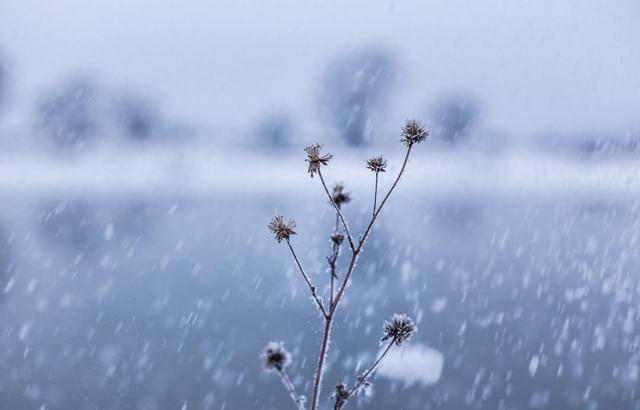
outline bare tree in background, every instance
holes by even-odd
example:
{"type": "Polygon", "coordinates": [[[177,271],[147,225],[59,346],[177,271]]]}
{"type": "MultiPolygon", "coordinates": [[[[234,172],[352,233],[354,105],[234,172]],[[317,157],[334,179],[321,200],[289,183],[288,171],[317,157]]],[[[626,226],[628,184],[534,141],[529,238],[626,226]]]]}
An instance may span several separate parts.
{"type": "Polygon", "coordinates": [[[88,76],[78,76],[66,81],[46,92],[36,106],[35,121],[39,136],[55,147],[70,150],[78,150],[102,140],[115,140],[141,142],[170,135],[175,137],[180,134],[178,129],[169,127],[153,99],[145,97],[135,91],[114,91],[88,76]]]}
{"type": "Polygon", "coordinates": [[[100,109],[99,104],[99,92],[97,84],[91,78],[79,77],[65,83],[46,94],[36,107],[36,124],[38,128],[38,133],[50,143],[58,147],[78,149],[96,140],[99,136],[100,109]]]}
{"type": "MultiPolygon", "coordinates": [[[[318,409],[326,359],[328,353],[330,336],[336,313],[370,233],[384,206],[400,180],[406,168],[413,147],[426,139],[429,133],[418,120],[409,120],[402,129],[401,141],[407,149],[400,170],[387,191],[378,203],[379,175],[386,172],[387,160],[380,156],[374,156],[365,161],[366,168],[375,174],[375,179],[371,215],[368,223],[360,235],[354,236],[344,214],[343,207],[351,202],[351,197],[342,184],[336,184],[330,191],[322,172],[322,168],[328,165],[333,156],[322,152],[322,146],[317,144],[304,148],[307,154],[308,172],[312,178],[317,175],[332,207],[335,211],[335,225],[330,239],[331,253],[327,256],[329,293],[321,294],[304,267],[294,248],[292,240],[296,232],[296,221],[286,219],[282,216],[276,216],[268,226],[278,243],[285,243],[304,281],[309,289],[312,301],[322,318],[322,338],[313,380],[310,406],[311,410],[318,409]],[[348,249],[349,261],[341,272],[338,261],[343,245],[348,249]],[[328,298],[328,303],[324,301],[323,296],[328,298]]],[[[363,372],[356,377],[351,386],[342,383],[335,385],[334,396],[334,410],[340,410],[354,394],[371,384],[371,377],[377,367],[393,346],[399,346],[404,342],[417,330],[414,322],[409,316],[396,314],[384,324],[383,335],[380,342],[384,347],[374,362],[363,372]]],[[[287,372],[287,368],[291,360],[291,355],[284,347],[283,342],[270,342],[262,355],[265,368],[278,374],[298,410],[306,409],[306,397],[298,393],[287,372]]]]}
{"type": "Polygon", "coordinates": [[[470,134],[478,123],[479,119],[480,108],[477,100],[466,94],[452,94],[440,98],[436,103],[432,111],[432,119],[434,127],[434,131],[442,141],[449,143],[458,143],[463,142],[469,138],[470,134]]]}
{"type": "Polygon", "coordinates": [[[115,101],[114,109],[116,112],[115,118],[117,127],[121,130],[125,137],[135,140],[146,140],[157,134],[160,121],[160,117],[154,105],[149,101],[140,97],[126,95],[119,98],[115,101]]]}
{"type": "Polygon", "coordinates": [[[267,150],[282,150],[290,147],[294,138],[295,128],[293,121],[289,116],[283,113],[270,113],[261,118],[257,124],[253,132],[253,138],[257,141],[257,145],[267,150]]]}
{"type": "Polygon", "coordinates": [[[336,60],[329,68],[322,83],[322,91],[320,97],[320,110],[349,144],[356,146],[364,144],[371,129],[372,122],[376,117],[380,116],[389,97],[391,86],[397,72],[396,64],[390,53],[378,48],[372,48],[336,60]]]}

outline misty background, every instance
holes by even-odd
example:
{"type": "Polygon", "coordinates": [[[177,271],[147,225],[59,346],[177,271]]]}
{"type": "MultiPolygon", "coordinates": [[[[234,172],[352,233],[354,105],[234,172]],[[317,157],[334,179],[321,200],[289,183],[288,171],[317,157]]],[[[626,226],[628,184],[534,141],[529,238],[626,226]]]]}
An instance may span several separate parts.
{"type": "Polygon", "coordinates": [[[405,177],[383,213],[360,262],[334,330],[321,404],[329,409],[331,386],[352,379],[377,354],[383,321],[398,311],[412,314],[420,326],[407,351],[380,368],[370,392],[347,405],[365,409],[639,409],[640,349],[639,320],[640,156],[640,6],[633,0],[544,2],[382,1],[159,1],[3,0],[0,4],[0,398],[1,409],[285,409],[294,407],[276,378],[264,373],[258,355],[269,340],[283,340],[293,353],[292,381],[308,394],[320,336],[318,318],[285,249],[274,242],[265,225],[277,213],[298,220],[297,250],[316,283],[324,285],[333,216],[317,180],[307,177],[303,148],[318,141],[335,157],[325,173],[331,184],[342,180],[355,199],[344,211],[356,232],[362,229],[370,210],[374,180],[362,160],[383,152],[391,168],[380,182],[386,188],[401,162],[400,128],[406,118],[421,118],[432,132],[428,141],[416,148],[405,177]]]}

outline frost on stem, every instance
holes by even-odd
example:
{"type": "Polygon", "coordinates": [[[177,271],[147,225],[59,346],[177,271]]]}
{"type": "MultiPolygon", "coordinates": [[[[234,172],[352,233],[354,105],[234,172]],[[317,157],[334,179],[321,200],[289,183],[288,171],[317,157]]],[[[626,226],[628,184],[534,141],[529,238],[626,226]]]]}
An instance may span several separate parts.
{"type": "Polygon", "coordinates": [[[306,161],[309,163],[308,168],[308,172],[313,179],[315,173],[319,172],[321,165],[327,165],[329,160],[332,158],[332,154],[321,154],[322,145],[317,143],[312,145],[305,148],[307,155],[306,161]]]}
{"type": "Polygon", "coordinates": [[[333,396],[334,400],[334,410],[339,410],[346,404],[350,397],[359,391],[370,386],[369,376],[376,370],[378,366],[394,345],[399,346],[411,336],[417,329],[413,320],[406,315],[393,314],[391,322],[385,322],[384,329],[385,334],[380,343],[390,340],[386,347],[374,362],[370,365],[368,369],[357,377],[354,385],[348,390],[344,384],[336,386],[336,390],[333,396]]]}
{"type": "MultiPolygon", "coordinates": [[[[311,292],[313,299],[323,314],[322,337],[311,389],[310,410],[318,410],[321,394],[321,389],[333,320],[358,261],[359,256],[379,215],[388,199],[394,191],[406,169],[413,146],[425,140],[429,134],[420,121],[408,120],[402,128],[401,141],[407,148],[401,166],[390,187],[381,196],[382,200],[377,204],[379,174],[387,171],[387,160],[381,155],[372,157],[365,161],[367,169],[375,173],[375,187],[372,212],[369,220],[359,237],[359,241],[356,245],[341,208],[352,200],[350,193],[346,192],[343,184],[336,184],[330,192],[321,170],[332,158],[332,154],[322,154],[322,145],[316,143],[305,148],[308,165],[308,172],[312,178],[318,174],[322,187],[335,211],[335,227],[331,236],[332,253],[327,258],[330,273],[329,304],[326,308],[320,298],[316,288],[303,268],[289,239],[295,232],[296,224],[292,219],[286,224],[282,216],[275,217],[268,226],[278,242],[286,241],[294,260],[311,292]],[[340,249],[345,239],[348,241],[351,254],[340,280],[336,284],[340,249]]],[[[349,388],[344,384],[336,385],[334,395],[334,409],[341,409],[347,402],[351,396],[370,384],[369,378],[393,346],[401,346],[417,329],[413,320],[407,316],[395,314],[384,326],[384,334],[380,342],[387,342],[386,346],[367,370],[357,377],[353,386],[349,388]]],[[[279,342],[268,346],[264,354],[266,369],[277,371],[298,409],[305,409],[304,396],[295,394],[295,388],[284,370],[290,360],[290,356],[279,342]]]]}
{"type": "Polygon", "coordinates": [[[269,342],[265,348],[263,353],[261,356],[264,362],[265,370],[270,371],[283,371],[291,362],[291,355],[284,347],[283,342],[269,342]]]}
{"type": "Polygon", "coordinates": [[[277,241],[279,243],[283,240],[289,240],[291,235],[296,235],[295,228],[296,228],[296,224],[294,220],[291,220],[287,223],[284,222],[283,216],[275,216],[268,226],[269,230],[274,234],[277,241]]]}
{"type": "Polygon", "coordinates": [[[393,314],[391,321],[385,321],[384,328],[384,335],[381,339],[381,343],[387,340],[392,340],[392,342],[399,346],[405,341],[409,339],[414,332],[417,331],[417,327],[412,319],[408,316],[404,314],[393,314]]]}
{"type": "Polygon", "coordinates": [[[402,129],[402,136],[401,141],[408,147],[426,140],[429,135],[429,133],[425,128],[422,122],[418,120],[407,120],[404,127],[402,129]]]}

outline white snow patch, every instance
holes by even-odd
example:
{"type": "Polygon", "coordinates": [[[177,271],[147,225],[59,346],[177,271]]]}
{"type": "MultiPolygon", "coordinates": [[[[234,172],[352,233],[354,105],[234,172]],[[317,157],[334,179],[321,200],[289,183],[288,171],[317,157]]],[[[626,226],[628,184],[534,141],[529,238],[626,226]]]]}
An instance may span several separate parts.
{"type": "Polygon", "coordinates": [[[543,408],[547,406],[549,402],[550,396],[550,391],[543,391],[541,392],[535,392],[530,398],[529,402],[528,407],[534,409],[543,408]]]}
{"type": "Polygon", "coordinates": [[[440,378],[442,373],[444,362],[444,357],[441,352],[419,344],[407,345],[398,348],[392,348],[380,365],[378,371],[379,374],[385,377],[402,381],[408,385],[412,385],[418,382],[428,386],[437,382],[440,378]]]}
{"type": "Polygon", "coordinates": [[[440,297],[435,299],[434,299],[431,305],[431,310],[435,313],[440,313],[445,310],[446,306],[447,306],[448,300],[446,297],[440,297]]]}
{"type": "Polygon", "coordinates": [[[115,232],[115,229],[113,223],[109,223],[105,229],[104,232],[104,238],[106,241],[110,241],[113,237],[115,232]]]}
{"type": "Polygon", "coordinates": [[[9,293],[14,286],[15,284],[15,278],[13,275],[7,282],[4,288],[3,293],[5,294],[9,293]]]}
{"type": "Polygon", "coordinates": [[[529,365],[529,373],[531,377],[534,377],[537,372],[540,362],[540,358],[538,355],[534,355],[531,359],[529,365]]]}

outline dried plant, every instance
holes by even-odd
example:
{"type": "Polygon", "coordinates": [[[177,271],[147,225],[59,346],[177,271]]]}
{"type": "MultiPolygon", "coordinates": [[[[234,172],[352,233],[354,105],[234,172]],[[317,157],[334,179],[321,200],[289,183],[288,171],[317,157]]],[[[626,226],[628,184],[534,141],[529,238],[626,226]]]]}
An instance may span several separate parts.
{"type": "Polygon", "coordinates": [[[287,375],[286,370],[291,361],[291,355],[284,347],[283,342],[269,342],[261,356],[264,361],[265,370],[277,372],[295,404],[299,410],[305,409],[306,397],[297,394],[294,386],[287,375]]]}
{"type": "MultiPolygon", "coordinates": [[[[313,301],[322,315],[323,322],[321,343],[313,380],[310,405],[311,410],[317,410],[327,354],[330,336],[337,309],[343,297],[364,246],[378,217],[391,194],[395,189],[406,168],[413,146],[425,140],[429,134],[420,121],[410,119],[401,130],[401,141],[407,148],[400,171],[378,206],[378,174],[386,172],[387,162],[381,155],[366,160],[366,168],[375,173],[374,197],[371,217],[364,230],[357,240],[353,237],[342,211],[343,206],[352,200],[351,195],[346,191],[342,183],[336,184],[332,191],[329,190],[321,170],[322,166],[327,166],[332,154],[321,154],[322,145],[317,143],[305,148],[307,154],[308,172],[312,178],[317,174],[331,205],[335,211],[335,225],[330,239],[331,253],[327,258],[329,278],[329,303],[325,305],[302,265],[291,243],[291,238],[295,233],[296,222],[292,220],[285,224],[283,216],[276,216],[268,226],[278,243],[285,241],[297,267],[310,290],[313,301]],[[338,258],[346,238],[351,255],[342,275],[338,275],[338,258]]],[[[362,388],[371,384],[370,377],[393,346],[401,346],[417,329],[413,320],[406,315],[394,314],[390,321],[384,322],[383,335],[380,342],[385,346],[372,364],[362,373],[356,377],[354,384],[350,387],[342,383],[337,385],[332,396],[334,410],[339,410],[362,388]]],[[[306,409],[306,398],[297,393],[295,387],[287,375],[286,369],[291,359],[290,355],[284,348],[282,343],[271,342],[266,348],[262,356],[267,370],[277,372],[295,404],[299,410],[306,409]]]]}
{"type": "Polygon", "coordinates": [[[410,148],[413,144],[419,143],[423,141],[428,137],[429,133],[424,127],[421,121],[415,120],[407,120],[402,130],[402,136],[401,140],[406,146],[410,148]]]}
{"type": "Polygon", "coordinates": [[[372,157],[366,161],[367,166],[366,164],[367,169],[368,169],[376,173],[385,172],[386,170],[387,162],[383,157],[382,155],[376,157],[372,157]]]}
{"type": "Polygon", "coordinates": [[[308,172],[313,179],[314,173],[319,173],[321,166],[327,165],[329,160],[333,157],[329,154],[322,155],[321,153],[322,145],[316,143],[316,144],[306,147],[305,150],[307,153],[308,158],[305,160],[309,163],[308,168],[308,172]]]}
{"type": "Polygon", "coordinates": [[[349,203],[352,199],[350,193],[344,191],[344,185],[340,183],[334,185],[332,197],[333,201],[338,208],[341,208],[343,204],[349,203]]]}
{"type": "Polygon", "coordinates": [[[295,229],[296,225],[295,221],[291,220],[287,223],[284,222],[283,216],[276,216],[271,222],[268,227],[270,231],[274,234],[277,241],[279,244],[283,239],[288,241],[291,235],[296,235],[295,229]]]}

